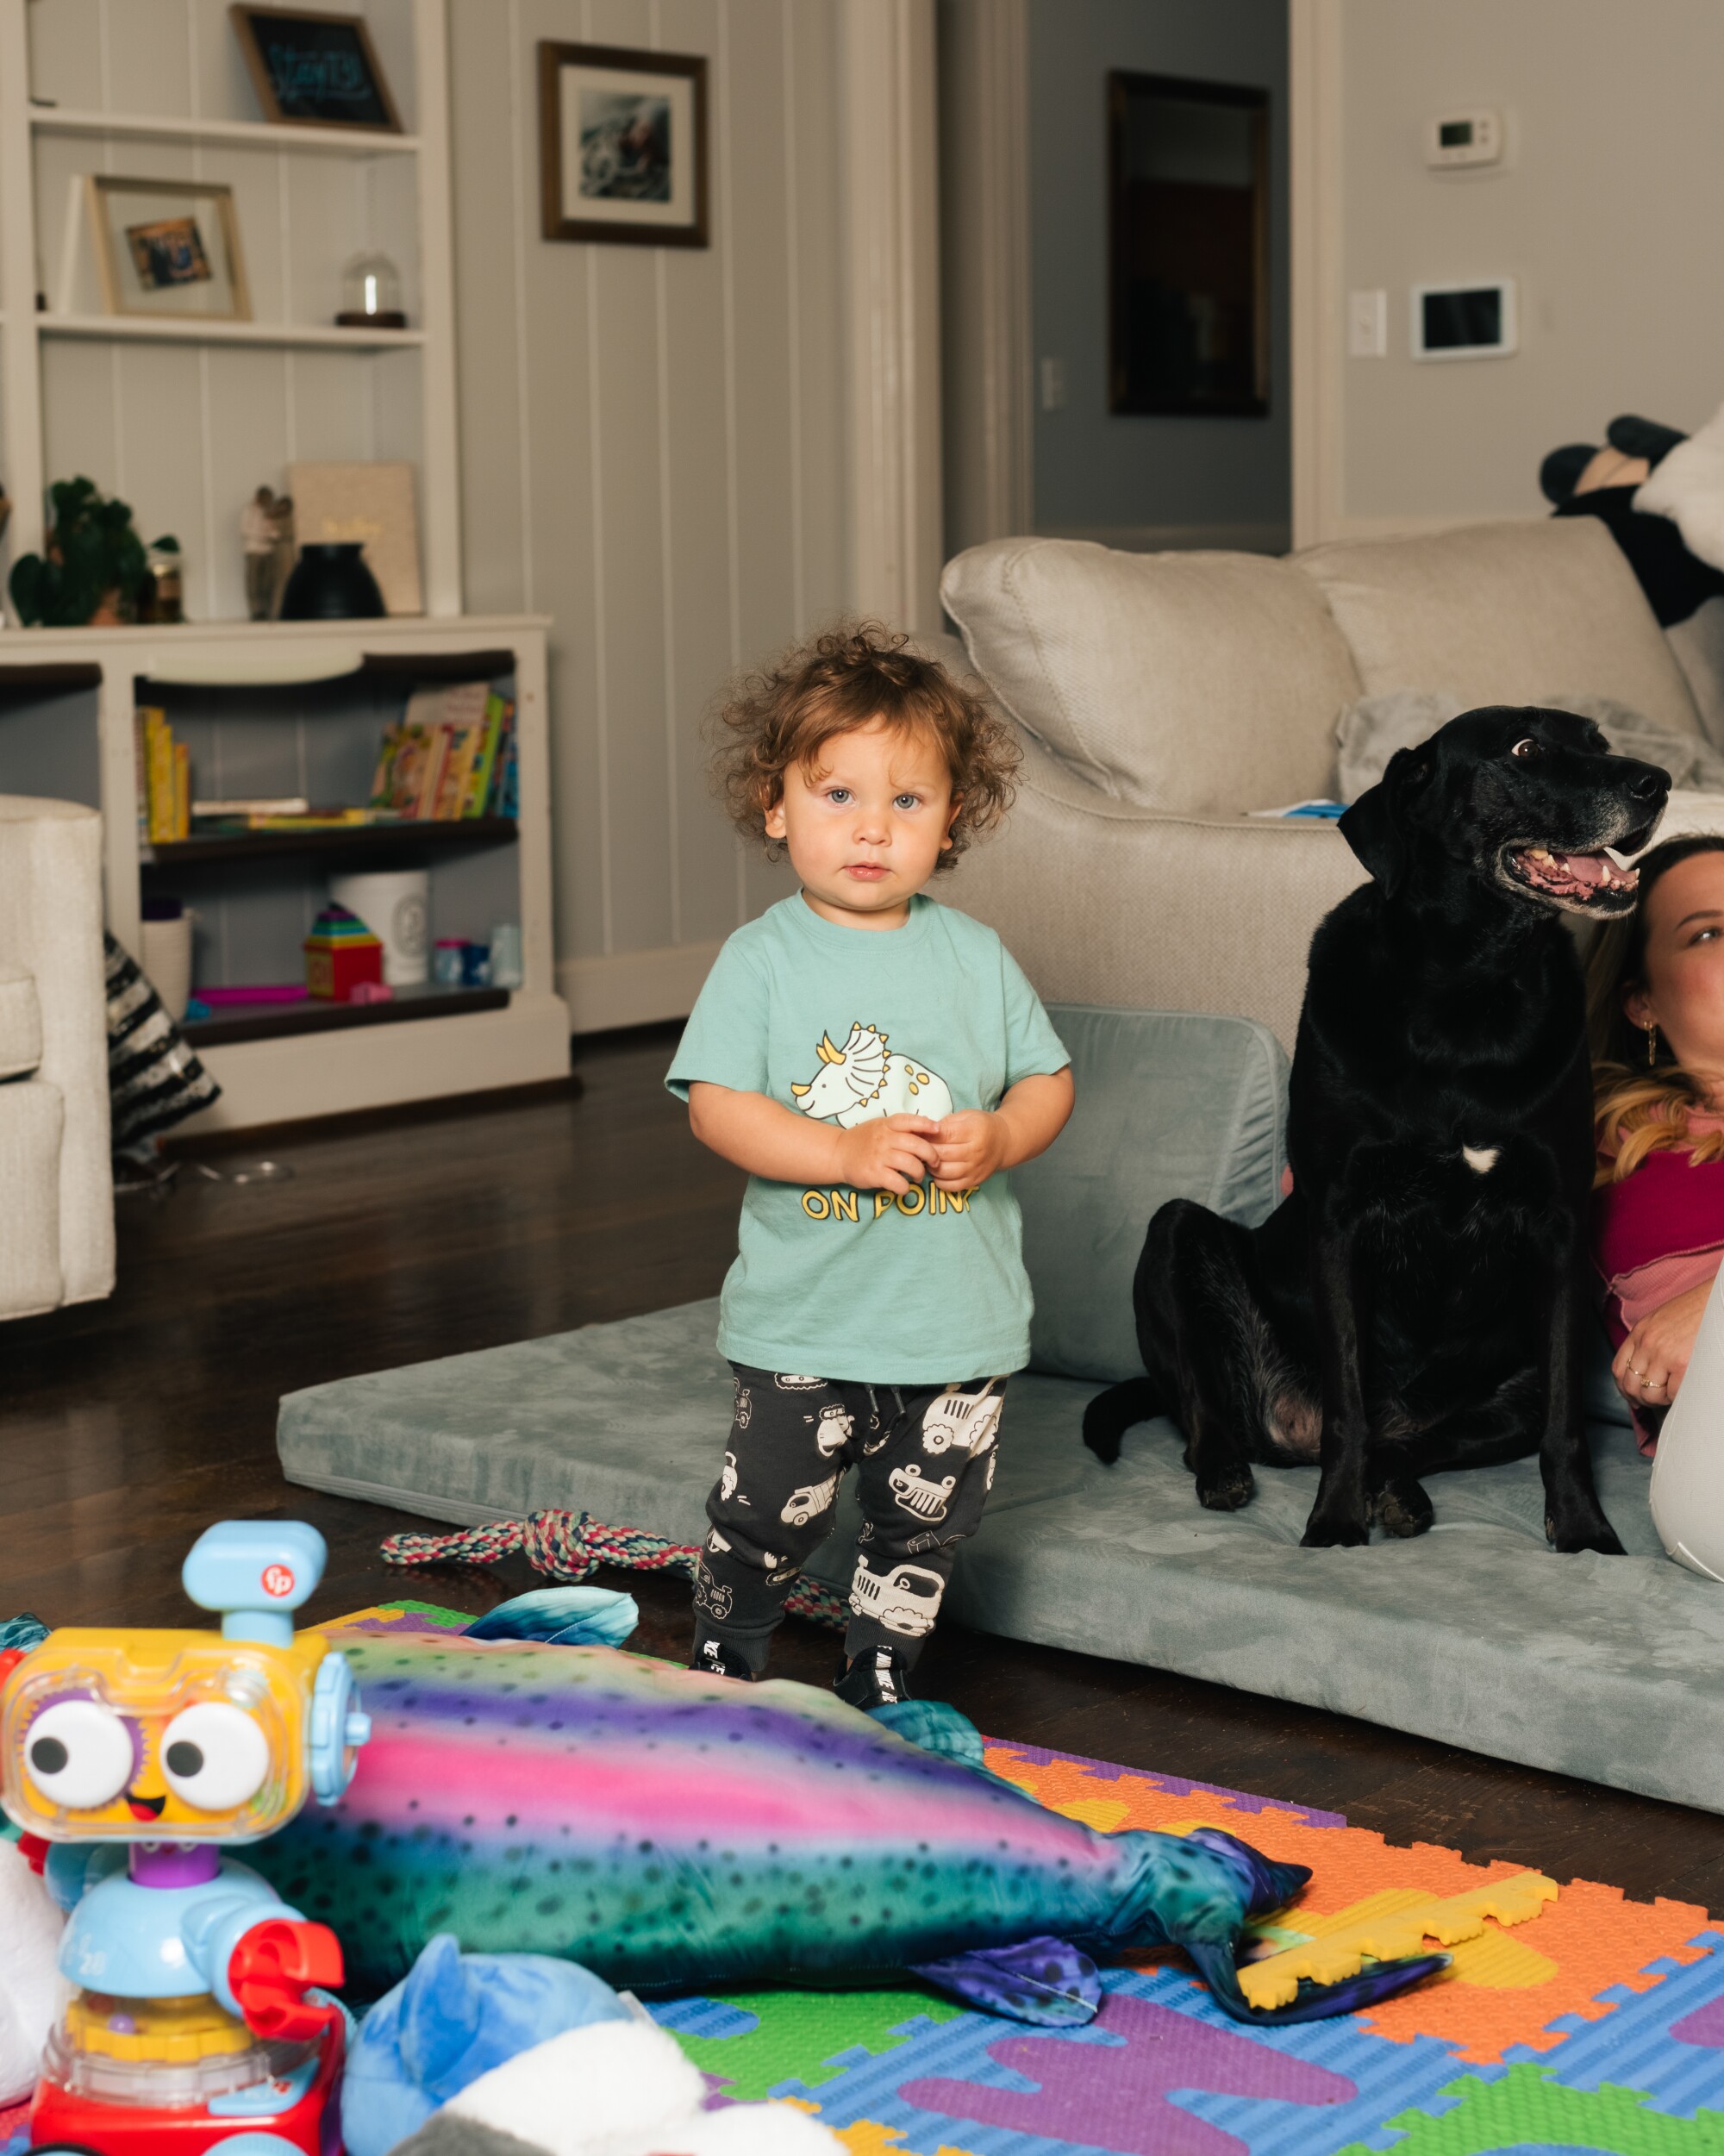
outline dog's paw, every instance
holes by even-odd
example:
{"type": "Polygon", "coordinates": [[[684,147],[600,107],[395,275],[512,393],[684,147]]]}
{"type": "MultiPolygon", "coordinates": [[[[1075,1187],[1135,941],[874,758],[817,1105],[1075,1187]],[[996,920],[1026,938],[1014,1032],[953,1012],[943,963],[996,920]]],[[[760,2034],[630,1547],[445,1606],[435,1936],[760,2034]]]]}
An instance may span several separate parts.
{"type": "Polygon", "coordinates": [[[1347,1547],[1365,1546],[1371,1538],[1368,1521],[1361,1516],[1340,1514],[1321,1514],[1314,1509],[1302,1539],[1302,1547],[1310,1548],[1347,1547]]]}
{"type": "Polygon", "coordinates": [[[1551,1513],[1546,1515],[1545,1528],[1547,1541],[1558,1553],[1570,1554],[1590,1551],[1602,1555],[1620,1556],[1627,1554],[1623,1544],[1601,1511],[1560,1525],[1551,1513]]]}
{"type": "Polygon", "coordinates": [[[1392,1477],[1373,1494],[1371,1509],[1373,1519],[1390,1534],[1401,1539],[1409,1539],[1427,1531],[1434,1522],[1434,1507],[1421,1484],[1410,1476],[1392,1477]]]}
{"type": "Polygon", "coordinates": [[[1251,1501],[1255,1490],[1254,1478],[1249,1466],[1241,1465],[1207,1475],[1200,1472],[1196,1478],[1197,1496],[1202,1505],[1209,1509],[1220,1511],[1233,1511],[1242,1508],[1251,1501]]]}

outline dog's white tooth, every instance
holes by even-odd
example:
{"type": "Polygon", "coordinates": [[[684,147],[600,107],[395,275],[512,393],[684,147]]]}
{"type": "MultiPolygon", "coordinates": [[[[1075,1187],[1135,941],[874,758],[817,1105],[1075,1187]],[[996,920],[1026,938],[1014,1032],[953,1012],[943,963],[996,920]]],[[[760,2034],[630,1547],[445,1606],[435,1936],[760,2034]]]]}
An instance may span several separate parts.
{"type": "Polygon", "coordinates": [[[1542,862],[1547,862],[1553,858],[1549,849],[1542,847],[1528,848],[1529,858],[1542,862]]]}
{"type": "Polygon", "coordinates": [[[1606,858],[1620,870],[1627,871],[1632,866],[1632,858],[1623,853],[1614,847],[1608,847],[1602,849],[1606,858]]]}

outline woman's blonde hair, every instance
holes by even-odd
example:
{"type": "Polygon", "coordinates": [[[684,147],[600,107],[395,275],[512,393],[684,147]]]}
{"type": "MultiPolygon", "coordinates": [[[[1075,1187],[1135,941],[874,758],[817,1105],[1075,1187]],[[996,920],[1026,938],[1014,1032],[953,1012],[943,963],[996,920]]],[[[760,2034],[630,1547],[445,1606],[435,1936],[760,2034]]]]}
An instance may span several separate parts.
{"type": "Polygon", "coordinates": [[[1624,1180],[1655,1150],[1687,1150],[1696,1165],[1724,1159],[1724,1130],[1690,1134],[1689,1115],[1707,1107],[1705,1091],[1674,1059],[1665,1038],[1653,1034],[1654,1060],[1646,1062],[1647,1034],[1628,1019],[1624,1005],[1629,994],[1646,986],[1646,912],[1651,894],[1664,874],[1682,860],[1706,852],[1724,853],[1724,836],[1691,835],[1664,842],[1640,859],[1637,900],[1633,914],[1602,928],[1587,964],[1588,1032],[1594,1065],[1595,1134],[1600,1158],[1594,1188],[1624,1180]]]}

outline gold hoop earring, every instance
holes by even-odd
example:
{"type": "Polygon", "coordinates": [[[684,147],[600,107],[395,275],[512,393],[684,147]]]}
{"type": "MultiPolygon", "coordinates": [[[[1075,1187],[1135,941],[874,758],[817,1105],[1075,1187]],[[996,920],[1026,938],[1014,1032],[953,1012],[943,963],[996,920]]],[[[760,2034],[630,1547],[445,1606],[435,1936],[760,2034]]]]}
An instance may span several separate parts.
{"type": "Polygon", "coordinates": [[[1647,1066],[1649,1069],[1654,1067],[1657,1060],[1658,1033],[1656,1023],[1648,1023],[1645,1026],[1647,1050],[1647,1066]]]}

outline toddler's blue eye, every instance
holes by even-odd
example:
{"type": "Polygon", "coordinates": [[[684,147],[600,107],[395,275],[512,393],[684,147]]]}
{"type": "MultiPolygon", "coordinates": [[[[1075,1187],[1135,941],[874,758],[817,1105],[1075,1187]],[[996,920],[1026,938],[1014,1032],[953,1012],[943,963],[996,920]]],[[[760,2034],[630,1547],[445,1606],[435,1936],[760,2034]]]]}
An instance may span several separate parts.
{"type": "Polygon", "coordinates": [[[896,797],[894,805],[902,809],[913,809],[921,805],[921,797],[911,793],[903,793],[896,797]]]}
{"type": "Polygon", "coordinates": [[[846,805],[851,797],[850,790],[840,787],[835,787],[828,791],[828,799],[834,805],[846,805]]]}

